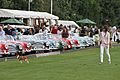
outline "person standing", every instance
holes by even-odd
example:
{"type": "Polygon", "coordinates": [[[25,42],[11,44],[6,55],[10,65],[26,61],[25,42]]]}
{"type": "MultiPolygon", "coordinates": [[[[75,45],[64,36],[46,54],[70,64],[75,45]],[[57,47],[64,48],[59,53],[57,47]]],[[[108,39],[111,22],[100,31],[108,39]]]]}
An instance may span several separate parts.
{"type": "Polygon", "coordinates": [[[11,31],[12,27],[9,25],[7,25],[7,28],[2,29],[4,30],[6,35],[12,35],[12,29],[11,31]]]}
{"type": "Polygon", "coordinates": [[[5,35],[5,33],[3,29],[2,30],[2,25],[0,25],[0,36],[4,37],[5,35]]]}
{"type": "Polygon", "coordinates": [[[62,38],[68,38],[69,34],[68,30],[66,26],[64,26],[62,33],[62,38]]]}
{"type": "Polygon", "coordinates": [[[108,31],[108,27],[105,26],[105,27],[100,34],[100,64],[103,63],[103,59],[104,49],[106,50],[106,53],[108,57],[108,64],[111,64],[111,60],[109,51],[110,37],[110,33],[108,31]]]}
{"type": "Polygon", "coordinates": [[[57,34],[58,28],[56,24],[53,26],[52,24],[51,30],[52,35],[53,34],[57,34]]]}

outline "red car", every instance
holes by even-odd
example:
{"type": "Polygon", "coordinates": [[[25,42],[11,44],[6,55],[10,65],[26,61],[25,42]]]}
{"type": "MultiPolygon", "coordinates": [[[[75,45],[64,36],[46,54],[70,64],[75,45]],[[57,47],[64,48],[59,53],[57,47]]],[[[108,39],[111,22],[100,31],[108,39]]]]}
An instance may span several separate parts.
{"type": "Polygon", "coordinates": [[[65,38],[61,38],[62,41],[65,42],[64,45],[64,49],[72,49],[73,48],[72,44],[70,40],[65,38]],[[66,44],[65,45],[65,43],[66,43],[66,44]]]}
{"type": "Polygon", "coordinates": [[[62,38],[60,35],[56,35],[56,37],[55,35],[53,39],[61,41],[62,45],[63,45],[63,49],[67,50],[68,49],[72,49],[73,48],[72,44],[70,40],[66,38],[62,38]]]}
{"type": "Polygon", "coordinates": [[[6,54],[9,54],[8,49],[8,45],[3,42],[0,42],[0,57],[2,57],[6,54]]]}
{"type": "Polygon", "coordinates": [[[78,40],[70,38],[66,38],[70,40],[74,48],[80,48],[80,44],[79,44],[78,40]]]}
{"type": "Polygon", "coordinates": [[[16,51],[19,52],[25,52],[23,53],[27,52],[30,52],[32,47],[31,48],[31,43],[23,42],[19,41],[15,41],[13,37],[9,35],[6,35],[5,38],[6,39],[8,43],[12,45],[12,44],[16,45],[16,51]]]}

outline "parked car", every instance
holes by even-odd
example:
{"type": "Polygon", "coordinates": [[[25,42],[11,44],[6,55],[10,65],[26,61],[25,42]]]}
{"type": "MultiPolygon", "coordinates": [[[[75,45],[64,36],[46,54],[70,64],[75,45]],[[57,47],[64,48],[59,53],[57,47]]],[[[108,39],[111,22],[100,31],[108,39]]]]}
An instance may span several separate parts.
{"type": "Polygon", "coordinates": [[[79,35],[75,33],[71,33],[70,36],[72,39],[78,40],[79,45],[80,43],[80,48],[83,48],[89,46],[87,43],[87,42],[84,37],[79,37],[79,35]]]}
{"type": "Polygon", "coordinates": [[[73,38],[71,37],[73,36],[70,36],[66,39],[69,39],[71,41],[73,48],[80,48],[80,44],[78,40],[73,38]]]}
{"type": "Polygon", "coordinates": [[[46,43],[49,47],[49,48],[51,51],[56,50],[58,50],[59,46],[59,42],[55,40],[53,40],[52,35],[48,33],[49,34],[39,33],[35,35],[37,39],[38,37],[39,40],[43,40],[45,43],[46,41],[46,43]]]}
{"type": "Polygon", "coordinates": [[[70,40],[66,38],[62,38],[62,36],[58,34],[55,36],[54,35],[54,39],[55,39],[61,42],[62,46],[64,50],[72,49],[73,47],[73,45],[71,44],[73,44],[71,40],[70,42],[70,40]]]}
{"type": "Polygon", "coordinates": [[[89,46],[89,44],[88,44],[86,39],[83,37],[79,37],[80,44],[81,48],[84,48],[89,46]]]}
{"type": "Polygon", "coordinates": [[[65,38],[60,39],[64,42],[63,46],[64,44],[64,49],[72,49],[73,48],[72,44],[70,40],[66,38],[65,38]]]}
{"type": "Polygon", "coordinates": [[[84,37],[86,41],[89,46],[95,46],[95,42],[93,38],[86,36],[84,37]]]}
{"type": "Polygon", "coordinates": [[[63,49],[63,42],[57,37],[50,33],[48,33],[46,39],[47,37],[48,42],[49,40],[52,45],[50,46],[53,46],[54,49],[59,50],[63,49]]]}
{"type": "Polygon", "coordinates": [[[6,35],[5,38],[5,39],[9,44],[9,48],[8,46],[9,50],[10,53],[15,55],[15,53],[25,54],[25,52],[30,52],[31,50],[31,44],[26,42],[22,42],[17,40],[13,40],[15,39],[10,35],[6,35]]]}
{"type": "Polygon", "coordinates": [[[23,36],[19,36],[18,40],[24,42],[31,43],[32,49],[30,50],[35,51],[42,51],[49,50],[49,46],[47,46],[45,42],[41,40],[39,40],[36,36],[32,35],[21,35],[23,36]]]}
{"type": "Polygon", "coordinates": [[[0,36],[0,57],[2,57],[7,54],[8,55],[9,54],[8,49],[8,45],[4,39],[2,39],[4,38],[0,36]]]}

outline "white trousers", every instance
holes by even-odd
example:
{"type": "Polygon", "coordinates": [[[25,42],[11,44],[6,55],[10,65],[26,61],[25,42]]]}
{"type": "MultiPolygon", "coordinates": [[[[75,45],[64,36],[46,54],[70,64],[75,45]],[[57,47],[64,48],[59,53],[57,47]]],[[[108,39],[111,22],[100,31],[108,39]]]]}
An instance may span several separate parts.
{"type": "Polygon", "coordinates": [[[108,59],[109,62],[111,62],[111,60],[109,52],[109,46],[101,45],[100,46],[100,62],[103,63],[103,61],[104,49],[105,49],[108,59]]]}

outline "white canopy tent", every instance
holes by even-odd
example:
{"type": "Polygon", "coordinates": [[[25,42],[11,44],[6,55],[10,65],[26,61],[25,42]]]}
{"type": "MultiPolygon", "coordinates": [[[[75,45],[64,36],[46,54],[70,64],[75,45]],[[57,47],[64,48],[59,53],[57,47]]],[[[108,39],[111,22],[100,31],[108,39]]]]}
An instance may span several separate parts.
{"type": "Polygon", "coordinates": [[[0,17],[14,17],[14,15],[13,14],[0,9],[0,17]]]}
{"type": "MultiPolygon", "coordinates": [[[[30,28],[34,28],[34,27],[21,25],[9,25],[10,26],[13,28],[27,28],[25,29],[30,28]]],[[[3,27],[7,28],[5,27],[7,27],[7,25],[3,27]]]]}
{"type": "Polygon", "coordinates": [[[79,27],[74,21],[68,21],[62,20],[58,20],[58,25],[62,24],[64,26],[68,26],[79,27]]]}
{"type": "Polygon", "coordinates": [[[4,9],[0,9],[0,17],[10,17],[23,18],[39,18],[52,19],[59,19],[59,17],[48,13],[47,12],[43,12],[29,11],[18,10],[4,9]]]}

